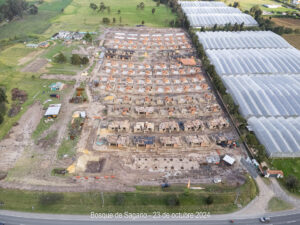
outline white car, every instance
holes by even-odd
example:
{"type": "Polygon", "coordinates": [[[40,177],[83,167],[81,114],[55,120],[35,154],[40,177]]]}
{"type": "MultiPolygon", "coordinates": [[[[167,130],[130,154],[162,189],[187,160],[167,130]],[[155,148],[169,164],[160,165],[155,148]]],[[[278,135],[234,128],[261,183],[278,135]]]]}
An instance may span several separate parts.
{"type": "Polygon", "coordinates": [[[271,221],[270,218],[271,217],[261,217],[260,220],[261,223],[269,223],[271,221]]]}

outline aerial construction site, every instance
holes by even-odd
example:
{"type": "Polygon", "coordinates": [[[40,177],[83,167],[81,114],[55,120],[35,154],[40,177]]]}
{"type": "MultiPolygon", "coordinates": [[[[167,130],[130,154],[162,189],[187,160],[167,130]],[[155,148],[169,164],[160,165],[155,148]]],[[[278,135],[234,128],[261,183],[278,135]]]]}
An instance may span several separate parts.
{"type": "Polygon", "coordinates": [[[239,147],[238,139],[228,119],[221,108],[207,79],[201,68],[201,62],[197,57],[189,39],[185,32],[180,29],[115,28],[106,30],[99,40],[100,47],[102,52],[89,81],[89,91],[92,101],[87,112],[89,118],[84,127],[78,149],[77,159],[73,166],[78,182],[86,182],[83,176],[91,175],[93,180],[101,183],[101,175],[108,175],[121,184],[129,185],[138,184],[155,184],[167,181],[180,183],[189,181],[209,183],[219,179],[229,183],[242,182],[244,172],[239,162],[242,153],[239,147]]]}
{"type": "MultiPolygon", "coordinates": [[[[87,70],[71,78],[76,80],[74,85],[64,85],[60,82],[49,85],[52,90],[66,94],[49,94],[61,98],[60,104],[51,104],[45,112],[34,109],[29,110],[24,121],[35,121],[30,126],[32,130],[40,120],[49,127],[37,141],[31,141],[31,130],[25,127],[27,144],[16,150],[14,143],[19,139],[24,143],[16,133],[3,141],[7,150],[2,158],[11,159],[0,163],[1,169],[5,171],[12,169],[2,187],[56,191],[82,191],[95,189],[120,191],[133,190],[135,185],[159,185],[165,183],[217,183],[221,182],[231,185],[244,184],[246,171],[239,161],[246,156],[239,143],[239,139],[229,119],[225,113],[215,92],[202,68],[202,64],[187,34],[181,29],[159,29],[141,27],[137,28],[105,28],[97,38],[97,45],[80,47],[90,59],[92,68],[88,76],[87,70]],[[76,140],[74,147],[68,147],[69,140],[76,140]],[[30,116],[34,112],[36,116],[30,116]]],[[[66,81],[71,76],[59,76],[66,81]]]]}

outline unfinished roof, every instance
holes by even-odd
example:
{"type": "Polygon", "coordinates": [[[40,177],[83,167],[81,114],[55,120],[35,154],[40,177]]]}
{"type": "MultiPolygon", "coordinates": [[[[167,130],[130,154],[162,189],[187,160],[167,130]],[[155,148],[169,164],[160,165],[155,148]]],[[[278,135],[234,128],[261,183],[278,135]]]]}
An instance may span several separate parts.
{"type": "Polygon", "coordinates": [[[188,66],[196,66],[196,61],[193,57],[191,58],[180,58],[179,60],[183,65],[188,66]]]}

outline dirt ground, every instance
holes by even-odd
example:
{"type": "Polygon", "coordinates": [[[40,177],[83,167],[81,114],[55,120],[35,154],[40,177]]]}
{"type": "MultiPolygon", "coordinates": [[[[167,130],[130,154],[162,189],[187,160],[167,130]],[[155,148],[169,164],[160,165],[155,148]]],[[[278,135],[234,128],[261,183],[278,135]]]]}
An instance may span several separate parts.
{"type": "Polygon", "coordinates": [[[0,143],[1,148],[0,149],[0,158],[6,160],[0,160],[0,171],[6,171],[14,166],[14,164],[19,158],[22,154],[24,150],[27,146],[32,146],[33,142],[31,138],[31,135],[35,129],[39,122],[42,116],[42,106],[38,103],[34,103],[23,115],[19,121],[17,126],[14,126],[8,134],[0,143]]]}
{"type": "Polygon", "coordinates": [[[272,21],[276,23],[277,25],[286,27],[294,29],[300,29],[300,21],[299,19],[287,18],[272,18],[272,21]]]}
{"type": "Polygon", "coordinates": [[[291,44],[291,45],[300,50],[300,34],[286,34],[281,36],[283,37],[283,38],[291,44]]]}
{"type": "Polygon", "coordinates": [[[43,74],[39,77],[42,79],[48,79],[52,80],[53,79],[58,80],[69,81],[76,80],[76,77],[71,75],[57,74],[43,74]]]}
{"type": "Polygon", "coordinates": [[[18,63],[19,66],[23,65],[27,63],[33,59],[40,55],[45,51],[43,50],[37,50],[39,51],[35,51],[30,53],[24,57],[19,60],[18,63]]]}
{"type": "Polygon", "coordinates": [[[29,72],[36,73],[38,72],[45,67],[48,62],[46,59],[38,58],[36,59],[32,62],[26,66],[20,71],[23,72],[29,72]]]}

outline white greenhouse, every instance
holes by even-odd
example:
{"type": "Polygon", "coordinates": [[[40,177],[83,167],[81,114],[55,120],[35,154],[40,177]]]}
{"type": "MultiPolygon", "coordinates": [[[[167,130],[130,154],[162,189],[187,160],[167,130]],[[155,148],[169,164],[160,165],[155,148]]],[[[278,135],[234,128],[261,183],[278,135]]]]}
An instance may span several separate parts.
{"type": "Polygon", "coordinates": [[[258,48],[292,48],[292,46],[280,36],[270,31],[251,31],[231,32],[227,32],[221,31],[219,32],[197,32],[197,34],[199,41],[203,45],[204,49],[237,49],[258,48]]]}
{"type": "Polygon", "coordinates": [[[300,51],[296,49],[292,48],[286,49],[241,49],[219,50],[206,50],[208,56],[211,62],[215,65],[217,73],[221,76],[226,75],[254,74],[295,74],[300,73],[300,51]]]}
{"type": "Polygon", "coordinates": [[[178,3],[183,7],[181,8],[190,7],[224,7],[228,6],[223,2],[217,1],[178,1],[178,3]]]}
{"type": "Polygon", "coordinates": [[[201,27],[212,27],[216,24],[220,26],[223,26],[230,23],[231,25],[236,24],[234,23],[240,24],[244,23],[244,26],[255,26],[258,24],[257,23],[252,16],[245,14],[201,14],[197,15],[193,14],[187,14],[187,17],[192,27],[200,28],[201,27]]]}
{"type": "Polygon", "coordinates": [[[256,117],[252,117],[247,120],[249,124],[257,136],[260,142],[265,146],[267,153],[269,157],[300,157],[300,117],[291,117],[287,118],[281,117],[262,117],[258,118],[256,117]]]}
{"type": "Polygon", "coordinates": [[[232,96],[237,105],[238,103],[241,114],[246,118],[253,116],[300,116],[300,75],[250,75],[252,76],[244,75],[239,75],[237,76],[223,76],[222,79],[227,89],[232,96]]]}
{"type": "Polygon", "coordinates": [[[247,14],[243,13],[237,8],[227,6],[224,2],[208,1],[179,1],[179,5],[180,4],[189,21],[191,26],[196,27],[213,27],[214,25],[223,26],[230,23],[231,25],[238,24],[244,24],[244,26],[256,26],[258,25],[255,19],[251,16],[247,14]]]}
{"type": "Polygon", "coordinates": [[[230,7],[198,7],[200,8],[192,7],[184,7],[183,10],[185,14],[242,14],[242,13],[238,8],[230,7]]]}

